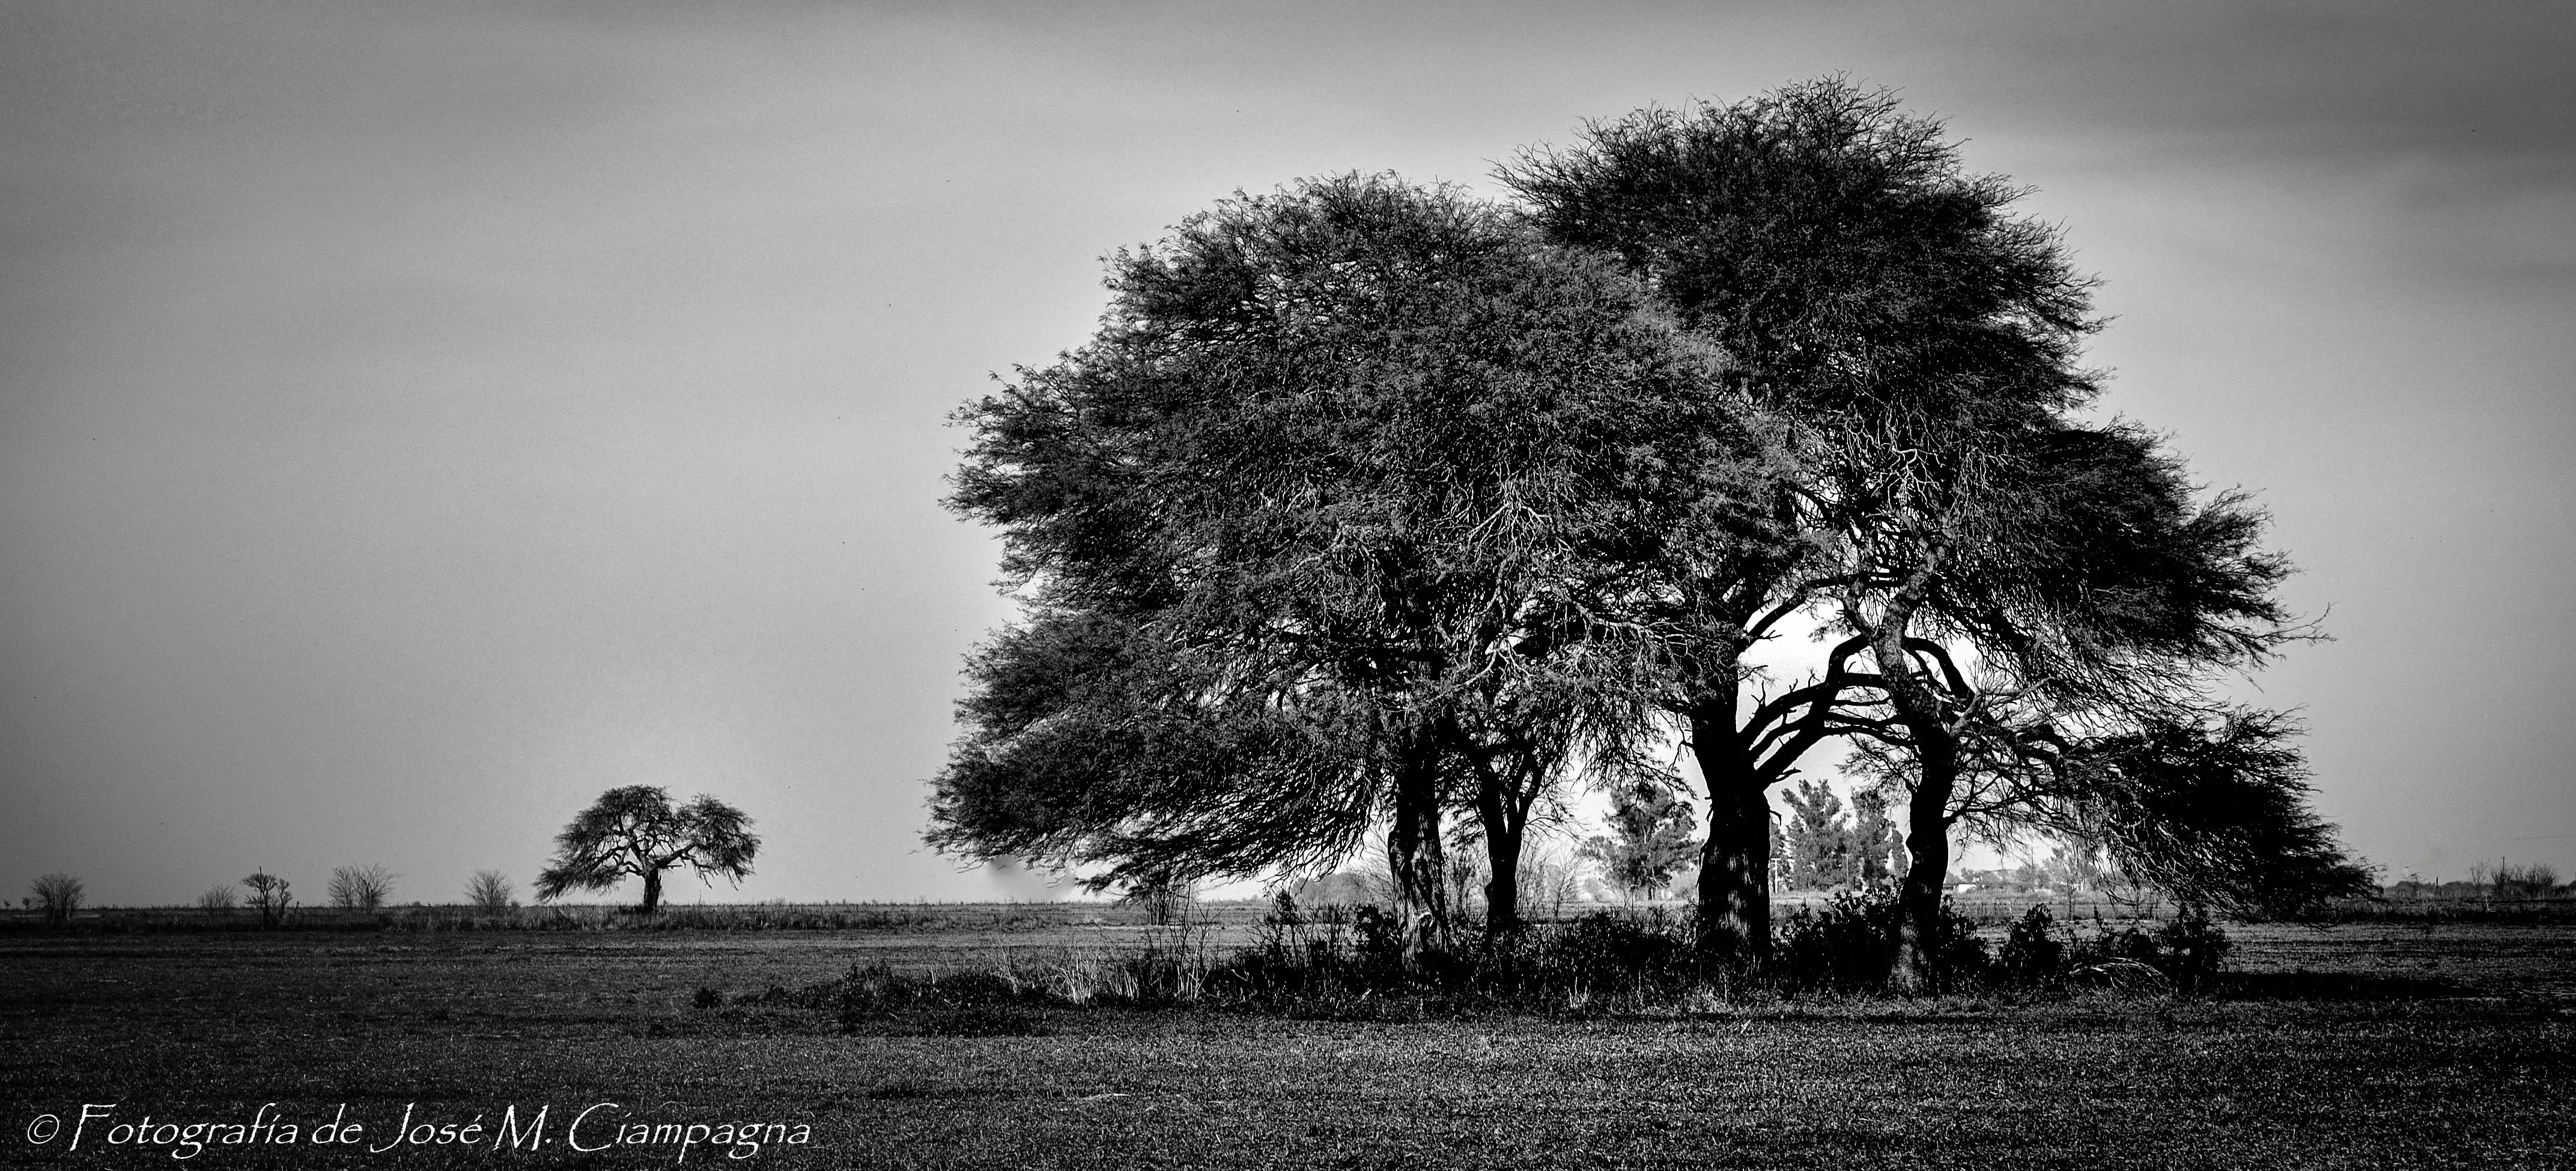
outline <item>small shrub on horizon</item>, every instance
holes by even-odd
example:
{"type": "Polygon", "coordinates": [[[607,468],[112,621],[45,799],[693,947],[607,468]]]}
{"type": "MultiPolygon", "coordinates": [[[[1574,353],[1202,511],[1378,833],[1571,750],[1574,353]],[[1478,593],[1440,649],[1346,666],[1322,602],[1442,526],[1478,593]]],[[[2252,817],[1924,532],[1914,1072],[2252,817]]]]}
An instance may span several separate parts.
{"type": "Polygon", "coordinates": [[[227,912],[235,908],[238,901],[237,896],[232,886],[228,884],[216,884],[200,895],[196,901],[199,908],[212,912],[227,912]]]}

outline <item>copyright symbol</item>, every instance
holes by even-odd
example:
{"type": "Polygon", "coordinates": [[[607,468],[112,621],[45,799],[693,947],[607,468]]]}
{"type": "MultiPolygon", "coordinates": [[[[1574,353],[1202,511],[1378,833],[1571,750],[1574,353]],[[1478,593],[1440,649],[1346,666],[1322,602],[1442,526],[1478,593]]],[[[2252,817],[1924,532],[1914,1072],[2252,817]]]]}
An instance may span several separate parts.
{"type": "Polygon", "coordinates": [[[34,1144],[46,1144],[59,1134],[60,1120],[58,1116],[51,1114],[39,1114],[29,1124],[26,1131],[27,1139],[34,1144]]]}

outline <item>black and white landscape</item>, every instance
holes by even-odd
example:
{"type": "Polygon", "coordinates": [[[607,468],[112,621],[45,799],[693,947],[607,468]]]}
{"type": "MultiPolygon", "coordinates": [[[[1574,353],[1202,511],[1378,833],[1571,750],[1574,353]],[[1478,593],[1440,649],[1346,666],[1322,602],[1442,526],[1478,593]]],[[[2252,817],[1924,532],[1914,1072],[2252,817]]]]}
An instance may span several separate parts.
{"type": "Polygon", "coordinates": [[[0,882],[0,1165],[314,1167],[763,1162],[818,1166],[2554,1166],[2576,1162],[2576,727],[2567,718],[2576,501],[2576,17],[2552,4],[956,6],[4,3],[0,28],[0,882]]]}

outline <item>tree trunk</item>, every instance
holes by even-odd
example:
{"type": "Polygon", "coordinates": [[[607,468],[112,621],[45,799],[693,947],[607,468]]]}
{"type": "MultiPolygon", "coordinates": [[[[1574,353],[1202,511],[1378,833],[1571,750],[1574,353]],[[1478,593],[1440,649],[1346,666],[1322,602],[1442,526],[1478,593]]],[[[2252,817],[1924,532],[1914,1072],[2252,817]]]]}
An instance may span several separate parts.
{"type": "Polygon", "coordinates": [[[1736,726],[1737,687],[1730,672],[1724,685],[1692,714],[1690,736],[1693,753],[1707,787],[1709,818],[1698,880],[1698,934],[1705,955],[1721,963],[1758,964],[1769,958],[1771,939],[1769,900],[1770,809],[1736,726]]]}
{"type": "Polygon", "coordinates": [[[1908,992],[1927,989],[1935,975],[1927,946],[1942,910],[1942,895],[1949,856],[1947,807],[1956,787],[1958,768],[1957,740],[1935,720],[1936,734],[1927,738],[1920,729],[1915,732],[1922,772],[1909,805],[1906,845],[1910,858],[1901,889],[1902,930],[1896,986],[1908,992]]]}
{"type": "Polygon", "coordinates": [[[1446,882],[1438,775],[1442,752],[1434,739],[1427,732],[1415,734],[1402,748],[1394,780],[1394,811],[1388,838],[1388,859],[1401,914],[1407,917],[1408,938],[1418,947],[1447,941],[1446,882]]]}
{"type": "Polygon", "coordinates": [[[1910,735],[1920,770],[1908,808],[1907,850],[1910,856],[1900,895],[1900,939],[1892,978],[1897,988],[1909,992],[1926,990],[1934,982],[1933,957],[1928,950],[1941,910],[1941,898],[1950,854],[1947,840],[1948,805],[1956,789],[1959,771],[1959,739],[1943,718],[1938,696],[1918,673],[1905,647],[1904,631],[1911,612],[1899,611],[1884,618],[1872,648],[1880,673],[1888,681],[1891,704],[1910,735]]]}
{"type": "Polygon", "coordinates": [[[644,875],[644,886],[643,901],[641,910],[644,915],[651,915],[657,913],[662,883],[662,872],[658,869],[648,869],[644,875]]]}
{"type": "Polygon", "coordinates": [[[1518,872],[1522,851],[1526,818],[1514,819],[1506,801],[1497,795],[1482,817],[1489,869],[1489,879],[1485,886],[1487,932],[1498,938],[1520,929],[1518,872]]]}

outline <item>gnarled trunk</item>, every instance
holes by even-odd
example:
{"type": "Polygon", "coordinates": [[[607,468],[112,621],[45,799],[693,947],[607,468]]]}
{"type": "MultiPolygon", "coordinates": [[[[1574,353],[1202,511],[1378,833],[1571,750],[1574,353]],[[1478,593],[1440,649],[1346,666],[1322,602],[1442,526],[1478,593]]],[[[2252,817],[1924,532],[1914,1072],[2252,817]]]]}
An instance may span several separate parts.
{"type": "Polygon", "coordinates": [[[1393,817],[1387,840],[1388,859],[1400,913],[1408,918],[1408,936],[1415,946],[1445,944],[1449,930],[1439,784],[1440,748],[1430,735],[1418,733],[1402,746],[1395,768],[1393,817]]]}
{"type": "Polygon", "coordinates": [[[1770,809],[1737,727],[1737,685],[1730,670],[1691,715],[1690,738],[1693,755],[1706,784],[1710,812],[1698,879],[1698,936],[1705,956],[1719,963],[1758,964],[1769,958],[1771,939],[1769,896],[1770,809]]]}
{"type": "Polygon", "coordinates": [[[1700,903],[1698,929],[1703,949],[1710,958],[1723,963],[1760,964],[1769,960],[1771,939],[1770,892],[1770,809],[1762,789],[1747,784],[1713,791],[1708,840],[1703,843],[1698,887],[1700,903]]]}
{"type": "Polygon", "coordinates": [[[1941,898],[1950,854],[1947,836],[1949,803],[1956,789],[1959,773],[1959,737],[1946,721],[1937,694],[1918,672],[1906,647],[1905,628],[1911,612],[1908,606],[1885,615],[1871,647],[1881,675],[1887,682],[1890,702],[1910,738],[1920,772],[1908,808],[1907,850],[1911,858],[1900,893],[1900,943],[1892,982],[1901,990],[1911,992],[1929,988],[1937,976],[1930,948],[1941,911],[1941,898]]]}
{"type": "Polygon", "coordinates": [[[1943,888],[1950,856],[1947,809],[1958,780],[1958,739],[1936,719],[1930,722],[1936,731],[1928,737],[1920,727],[1914,730],[1922,772],[1909,805],[1906,845],[1910,859],[1901,887],[1901,948],[1895,983],[1901,989],[1914,992],[1928,987],[1934,979],[1933,957],[1927,949],[1941,913],[1943,888]]]}
{"type": "Polygon", "coordinates": [[[661,894],[662,872],[658,869],[648,869],[644,876],[644,890],[641,910],[643,914],[649,915],[657,913],[661,894]]]}

